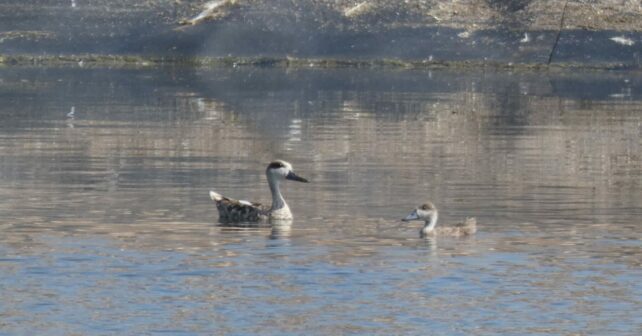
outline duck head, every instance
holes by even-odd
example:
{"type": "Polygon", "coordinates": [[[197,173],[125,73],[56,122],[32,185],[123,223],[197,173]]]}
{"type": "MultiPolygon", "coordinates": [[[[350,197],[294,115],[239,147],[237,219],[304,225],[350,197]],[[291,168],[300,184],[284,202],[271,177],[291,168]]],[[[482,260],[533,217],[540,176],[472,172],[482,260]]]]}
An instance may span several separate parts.
{"type": "Polygon", "coordinates": [[[295,174],[290,163],[282,160],[275,160],[269,164],[266,170],[266,175],[268,178],[268,180],[290,180],[307,183],[309,182],[308,180],[295,174]]]}

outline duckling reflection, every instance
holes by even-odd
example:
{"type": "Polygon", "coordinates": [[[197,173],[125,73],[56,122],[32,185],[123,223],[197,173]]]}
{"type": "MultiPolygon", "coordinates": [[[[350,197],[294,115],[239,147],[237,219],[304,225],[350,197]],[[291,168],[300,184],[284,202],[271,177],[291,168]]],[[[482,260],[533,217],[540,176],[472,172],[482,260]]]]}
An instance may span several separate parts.
{"type": "Polygon", "coordinates": [[[242,200],[237,200],[223,196],[216,192],[210,190],[210,197],[216,204],[219,214],[219,220],[226,223],[243,222],[257,222],[271,220],[292,220],[292,214],[280,191],[280,181],[285,180],[290,180],[307,183],[307,179],[298,176],[293,172],[292,165],[285,161],[277,160],[270,163],[266,170],[266,175],[272,196],[272,204],[270,208],[265,207],[259,203],[242,200]]]}
{"type": "Polygon", "coordinates": [[[438,216],[438,210],[431,202],[427,202],[412,211],[409,215],[402,219],[402,221],[423,220],[426,222],[420,231],[421,238],[435,235],[461,237],[462,236],[467,236],[475,234],[477,230],[476,221],[475,217],[469,217],[462,223],[457,223],[452,226],[436,228],[438,216]]]}

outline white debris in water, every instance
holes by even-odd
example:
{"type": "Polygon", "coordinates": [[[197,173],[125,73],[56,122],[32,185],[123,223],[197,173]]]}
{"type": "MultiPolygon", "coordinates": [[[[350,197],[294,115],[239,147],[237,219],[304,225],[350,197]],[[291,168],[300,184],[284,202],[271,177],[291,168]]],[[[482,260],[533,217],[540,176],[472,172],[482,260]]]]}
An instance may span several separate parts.
{"type": "Polygon", "coordinates": [[[524,36],[520,41],[520,43],[527,43],[531,41],[529,34],[526,32],[525,31],[524,36]]]}
{"type": "Polygon", "coordinates": [[[210,19],[214,19],[223,14],[220,11],[226,8],[237,4],[239,0],[219,0],[217,1],[212,1],[205,4],[203,11],[194,17],[190,19],[185,20],[180,24],[196,25],[202,21],[210,19]]]}
{"type": "Polygon", "coordinates": [[[70,112],[67,113],[67,120],[66,125],[67,123],[68,128],[74,128],[75,112],[75,106],[72,106],[70,112]]]}
{"type": "Polygon", "coordinates": [[[636,43],[633,40],[624,36],[618,36],[616,37],[611,37],[610,40],[616,43],[627,46],[632,46],[636,43]]]}
{"type": "Polygon", "coordinates": [[[364,1],[353,7],[349,8],[344,11],[344,16],[350,18],[359,16],[369,11],[373,6],[368,1],[364,1]]]}
{"type": "Polygon", "coordinates": [[[632,96],[632,93],[630,88],[626,88],[622,90],[620,91],[622,92],[611,94],[608,96],[612,98],[619,99],[628,98],[632,96]]]}
{"type": "Polygon", "coordinates": [[[462,32],[457,35],[458,37],[466,39],[466,38],[470,38],[471,34],[471,32],[467,31],[463,31],[465,32],[462,32]]]}
{"type": "Polygon", "coordinates": [[[74,8],[76,7],[76,1],[75,0],[71,0],[71,7],[74,8]]]}
{"type": "Polygon", "coordinates": [[[225,1],[215,1],[207,3],[204,6],[204,10],[191,20],[194,21],[199,21],[204,19],[208,16],[214,11],[225,3],[225,1]]]}

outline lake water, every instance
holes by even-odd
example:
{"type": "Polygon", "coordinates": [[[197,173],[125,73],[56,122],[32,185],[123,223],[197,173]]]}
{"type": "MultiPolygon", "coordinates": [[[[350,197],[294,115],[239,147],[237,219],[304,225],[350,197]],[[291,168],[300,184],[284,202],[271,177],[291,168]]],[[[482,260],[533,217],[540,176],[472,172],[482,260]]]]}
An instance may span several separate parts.
{"type": "Polygon", "coordinates": [[[86,69],[0,68],[0,335],[170,334],[293,335],[379,334],[440,335],[640,335],[642,328],[642,74],[621,72],[537,73],[376,70],[295,70],[252,68],[220,69],[86,69]],[[224,227],[218,223],[217,211],[207,195],[210,188],[228,196],[271,203],[263,171],[275,157],[287,160],[312,183],[286,183],[283,191],[296,219],[288,227],[224,227]],[[420,222],[403,223],[398,220],[427,199],[438,205],[443,226],[476,215],[479,233],[471,238],[419,238],[420,222]]]}

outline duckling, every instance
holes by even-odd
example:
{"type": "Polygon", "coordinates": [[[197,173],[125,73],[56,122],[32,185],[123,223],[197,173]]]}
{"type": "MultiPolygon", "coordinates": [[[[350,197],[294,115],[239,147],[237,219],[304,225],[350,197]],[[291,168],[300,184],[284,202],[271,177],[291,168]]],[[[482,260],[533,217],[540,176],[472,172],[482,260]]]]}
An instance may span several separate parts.
{"type": "Polygon", "coordinates": [[[467,217],[463,223],[458,223],[452,226],[446,227],[435,228],[438,217],[438,210],[430,201],[413,210],[407,217],[402,219],[402,221],[424,220],[425,224],[420,231],[421,238],[432,235],[438,235],[453,236],[457,237],[473,235],[477,232],[476,219],[473,217],[467,217]]]}
{"type": "Polygon", "coordinates": [[[268,165],[266,171],[266,175],[272,198],[272,206],[268,208],[259,203],[242,200],[237,200],[223,196],[215,191],[210,191],[210,197],[216,204],[219,214],[219,219],[223,222],[256,222],[270,220],[292,220],[292,214],[280,191],[280,182],[284,180],[291,180],[306,183],[310,182],[308,180],[295,174],[290,163],[282,160],[275,160],[268,165]]]}

